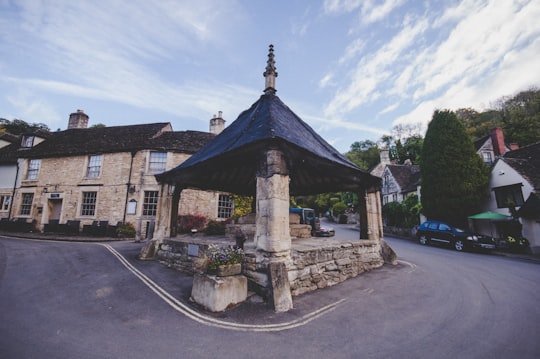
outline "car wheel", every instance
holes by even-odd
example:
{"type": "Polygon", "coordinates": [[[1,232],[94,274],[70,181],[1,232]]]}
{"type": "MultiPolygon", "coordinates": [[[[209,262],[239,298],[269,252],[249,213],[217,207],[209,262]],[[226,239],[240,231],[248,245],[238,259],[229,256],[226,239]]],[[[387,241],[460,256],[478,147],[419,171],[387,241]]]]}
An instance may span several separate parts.
{"type": "Polygon", "coordinates": [[[423,235],[419,237],[419,243],[423,245],[428,245],[429,243],[429,238],[428,238],[424,235],[423,235]]]}
{"type": "Polygon", "coordinates": [[[464,247],[464,245],[463,241],[458,239],[454,243],[454,247],[456,251],[463,251],[464,247]]]}

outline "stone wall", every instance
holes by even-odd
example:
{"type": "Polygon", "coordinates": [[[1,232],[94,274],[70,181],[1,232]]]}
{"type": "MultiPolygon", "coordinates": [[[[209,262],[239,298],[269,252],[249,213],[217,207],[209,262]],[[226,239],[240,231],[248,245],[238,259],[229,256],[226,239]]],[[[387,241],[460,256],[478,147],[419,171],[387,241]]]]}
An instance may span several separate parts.
{"type": "MultiPolygon", "coordinates": [[[[308,240],[293,241],[291,253],[291,258],[287,265],[288,276],[292,295],[294,296],[337,284],[370,270],[382,266],[384,262],[381,252],[381,242],[376,240],[361,240],[353,241],[331,240],[325,243],[308,240]]],[[[235,242],[226,238],[210,239],[206,237],[192,237],[184,236],[176,239],[166,239],[160,245],[157,252],[158,259],[162,264],[188,274],[192,274],[203,270],[206,252],[209,244],[231,245],[235,242]],[[196,247],[197,255],[193,254],[196,247]]],[[[256,258],[264,255],[260,252],[256,252],[252,242],[246,246],[246,261],[242,272],[250,280],[250,289],[256,291],[266,298],[270,288],[267,270],[269,261],[264,258],[256,258]]]]}
{"type": "Polygon", "coordinates": [[[291,252],[292,264],[288,269],[289,280],[292,293],[294,296],[340,283],[348,279],[375,268],[381,267],[384,263],[381,254],[381,249],[379,241],[371,240],[359,240],[352,242],[344,242],[320,248],[298,249],[291,252]]]}

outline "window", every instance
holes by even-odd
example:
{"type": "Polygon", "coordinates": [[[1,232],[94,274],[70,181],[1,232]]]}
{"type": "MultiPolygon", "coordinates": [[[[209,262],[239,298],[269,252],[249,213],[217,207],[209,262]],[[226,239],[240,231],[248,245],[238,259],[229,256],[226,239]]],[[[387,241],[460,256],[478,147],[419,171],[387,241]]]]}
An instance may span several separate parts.
{"type": "Polygon", "coordinates": [[[34,140],[34,136],[23,136],[21,143],[21,147],[25,148],[29,148],[33,147],[34,140]]]}
{"type": "Polygon", "coordinates": [[[166,170],[166,163],[167,153],[165,152],[150,152],[149,172],[153,173],[157,173],[162,172],[166,170]]]}
{"type": "Polygon", "coordinates": [[[83,192],[82,202],[81,209],[81,216],[94,216],[95,214],[97,198],[97,192],[83,192]]]}
{"type": "Polygon", "coordinates": [[[20,209],[20,215],[28,216],[31,214],[31,210],[34,194],[32,193],[23,193],[22,196],[22,201],[20,209]]]}
{"type": "Polygon", "coordinates": [[[512,185],[499,187],[492,189],[494,190],[498,208],[507,208],[511,206],[511,205],[515,206],[519,206],[523,205],[524,201],[522,190],[522,184],[516,184],[512,185]]]}
{"type": "Polygon", "coordinates": [[[34,159],[29,161],[26,179],[29,180],[36,180],[38,176],[40,165],[41,160],[37,159],[34,159]]]}
{"type": "Polygon", "coordinates": [[[145,191],[144,194],[143,211],[143,215],[146,216],[156,216],[157,212],[158,196],[158,191],[145,191]]]}
{"type": "Polygon", "coordinates": [[[219,196],[218,205],[218,218],[229,218],[232,216],[233,210],[233,198],[232,196],[220,194],[219,196]]]}
{"type": "Polygon", "coordinates": [[[11,201],[11,195],[3,194],[5,195],[0,195],[0,211],[6,211],[9,209],[9,205],[11,201]]]}
{"type": "Polygon", "coordinates": [[[492,157],[492,153],[490,152],[482,152],[483,161],[487,164],[491,164],[493,161],[492,157]]]}
{"type": "Polygon", "coordinates": [[[101,169],[102,163],[102,155],[93,155],[89,157],[89,158],[87,170],[87,177],[91,178],[95,178],[100,176],[101,169]]]}

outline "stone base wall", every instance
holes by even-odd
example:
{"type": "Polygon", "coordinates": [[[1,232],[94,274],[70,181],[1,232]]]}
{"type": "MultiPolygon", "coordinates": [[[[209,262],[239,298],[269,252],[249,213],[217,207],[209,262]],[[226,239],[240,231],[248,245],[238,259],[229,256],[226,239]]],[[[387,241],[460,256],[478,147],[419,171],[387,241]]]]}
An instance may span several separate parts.
{"type": "Polygon", "coordinates": [[[347,242],[337,245],[329,247],[297,250],[292,250],[292,265],[288,267],[288,273],[291,290],[293,296],[298,295],[337,284],[354,277],[362,273],[382,266],[384,262],[381,252],[380,242],[375,240],[362,240],[353,242],[347,242]]]}
{"type": "MultiPolygon", "coordinates": [[[[384,264],[381,242],[376,240],[359,240],[350,242],[342,241],[337,241],[319,246],[308,246],[302,243],[297,246],[293,245],[290,258],[286,262],[292,296],[296,296],[305,293],[337,284],[354,277],[364,272],[380,267],[384,264]]],[[[162,264],[188,274],[193,274],[204,270],[205,254],[210,243],[225,245],[230,245],[235,243],[226,239],[216,240],[201,240],[196,237],[191,241],[187,239],[167,239],[160,244],[157,253],[158,259],[162,264]]],[[[267,271],[268,263],[272,261],[271,257],[265,257],[263,252],[257,252],[249,244],[246,248],[246,260],[243,269],[243,274],[250,280],[249,289],[257,292],[266,298],[269,294],[270,285],[267,271]]]]}

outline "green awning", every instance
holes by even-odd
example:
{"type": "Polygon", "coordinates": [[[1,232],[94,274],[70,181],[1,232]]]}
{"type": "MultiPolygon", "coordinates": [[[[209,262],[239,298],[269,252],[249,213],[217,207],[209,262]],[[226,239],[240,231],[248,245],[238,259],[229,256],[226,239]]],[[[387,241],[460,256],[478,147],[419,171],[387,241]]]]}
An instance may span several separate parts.
{"type": "Polygon", "coordinates": [[[509,219],[512,217],[510,216],[490,211],[486,211],[481,213],[470,216],[467,218],[474,219],[509,219]]]}

